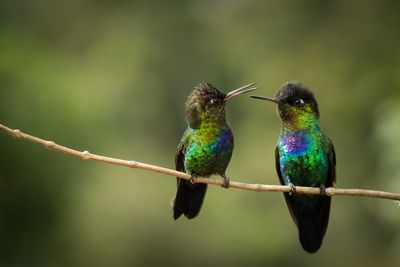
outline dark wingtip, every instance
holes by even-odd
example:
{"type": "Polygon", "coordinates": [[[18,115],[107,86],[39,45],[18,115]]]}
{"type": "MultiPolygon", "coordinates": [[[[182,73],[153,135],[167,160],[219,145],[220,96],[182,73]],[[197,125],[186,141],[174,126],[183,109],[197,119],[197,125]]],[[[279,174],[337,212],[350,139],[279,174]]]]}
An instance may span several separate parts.
{"type": "Polygon", "coordinates": [[[319,225],[315,224],[312,218],[303,219],[304,219],[298,221],[299,235],[299,239],[302,247],[305,251],[309,253],[313,253],[317,252],[320,248],[322,244],[323,236],[323,234],[320,229],[319,225]]]}
{"type": "Polygon", "coordinates": [[[182,214],[183,213],[179,213],[179,214],[174,212],[173,216],[174,220],[177,220],[182,214]]]}
{"type": "Polygon", "coordinates": [[[196,217],[198,214],[194,215],[189,214],[185,214],[186,218],[190,220],[196,217]]]}
{"type": "Polygon", "coordinates": [[[300,240],[302,247],[305,251],[311,254],[316,253],[320,248],[322,244],[322,239],[321,242],[303,242],[300,240]]]}
{"type": "Polygon", "coordinates": [[[203,184],[201,183],[193,185],[186,181],[178,184],[178,189],[175,198],[173,202],[173,217],[176,221],[183,213],[188,219],[193,219],[199,214],[206,192],[207,188],[207,184],[203,184]]]}
{"type": "Polygon", "coordinates": [[[200,211],[201,206],[201,204],[199,208],[199,206],[195,206],[190,208],[184,213],[185,217],[189,219],[189,220],[193,219],[198,216],[198,215],[200,211]]]}

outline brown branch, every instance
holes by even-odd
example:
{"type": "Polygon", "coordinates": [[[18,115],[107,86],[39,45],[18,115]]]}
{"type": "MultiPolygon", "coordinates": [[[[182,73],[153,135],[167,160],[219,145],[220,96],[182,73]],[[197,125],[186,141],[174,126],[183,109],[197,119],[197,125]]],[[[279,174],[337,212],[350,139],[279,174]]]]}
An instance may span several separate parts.
{"type": "MultiPolygon", "coordinates": [[[[42,145],[46,148],[60,152],[86,160],[93,160],[115,165],[125,166],[131,168],[136,168],[159,173],[188,180],[190,179],[190,175],[185,173],[149,164],[133,161],[119,159],[93,154],[88,151],[83,151],[83,152],[59,145],[52,141],[49,141],[24,133],[17,129],[14,130],[0,124],[0,130],[5,132],[16,138],[25,140],[42,145]]],[[[339,195],[360,196],[395,200],[400,201],[400,194],[381,191],[360,189],[344,189],[331,187],[326,189],[326,195],[329,196],[339,195]]],[[[232,181],[230,183],[230,188],[234,188],[260,192],[290,192],[290,186],[257,184],[251,184],[232,181]]],[[[320,194],[320,188],[296,186],[296,193],[301,194],[316,195],[320,194]]],[[[223,182],[221,179],[198,177],[196,182],[218,185],[222,186],[223,182]]]]}

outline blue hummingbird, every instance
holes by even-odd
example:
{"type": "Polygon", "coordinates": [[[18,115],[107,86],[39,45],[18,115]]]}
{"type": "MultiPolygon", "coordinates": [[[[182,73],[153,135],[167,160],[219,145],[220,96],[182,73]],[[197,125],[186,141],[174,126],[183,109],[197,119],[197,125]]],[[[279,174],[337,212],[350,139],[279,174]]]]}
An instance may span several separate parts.
{"type": "Polygon", "coordinates": [[[331,202],[331,197],[325,196],[325,187],[332,187],[336,179],[336,159],[334,147],[332,141],[321,131],[319,123],[319,111],[317,102],[312,92],[305,86],[297,82],[289,82],[280,89],[275,98],[256,96],[251,97],[276,103],[279,116],[282,122],[282,126],[277,147],[275,151],[276,169],[280,183],[291,187],[291,193],[283,193],[291,215],[298,229],[300,242],[305,251],[313,253],[319,250],[328,225],[331,202]],[[319,187],[322,195],[316,196],[308,196],[295,193],[295,186],[304,186],[319,187]]]}

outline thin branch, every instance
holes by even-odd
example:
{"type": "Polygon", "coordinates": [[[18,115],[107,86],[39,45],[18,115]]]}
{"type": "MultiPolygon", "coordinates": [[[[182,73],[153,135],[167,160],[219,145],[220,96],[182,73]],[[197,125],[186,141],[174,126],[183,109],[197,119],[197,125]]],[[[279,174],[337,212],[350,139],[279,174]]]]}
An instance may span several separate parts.
{"type": "MultiPolygon", "coordinates": [[[[18,139],[26,140],[34,143],[43,145],[46,149],[54,150],[60,152],[86,160],[99,161],[105,163],[133,168],[141,169],[153,172],[156,172],[188,180],[190,179],[190,175],[185,173],[145,163],[114,158],[93,154],[86,150],[84,151],[80,151],[56,144],[55,142],[46,140],[24,133],[17,129],[11,129],[1,124],[0,125],[0,130],[5,132],[18,139]]],[[[381,191],[360,189],[344,189],[331,187],[326,189],[326,195],[329,196],[340,195],[359,196],[388,199],[400,201],[400,194],[381,191]]],[[[258,184],[251,184],[232,181],[230,183],[230,188],[235,188],[258,192],[290,192],[290,186],[258,184]]],[[[296,186],[296,194],[319,195],[320,193],[320,188],[296,186]]],[[[196,182],[223,186],[223,181],[220,179],[197,177],[196,182]]]]}

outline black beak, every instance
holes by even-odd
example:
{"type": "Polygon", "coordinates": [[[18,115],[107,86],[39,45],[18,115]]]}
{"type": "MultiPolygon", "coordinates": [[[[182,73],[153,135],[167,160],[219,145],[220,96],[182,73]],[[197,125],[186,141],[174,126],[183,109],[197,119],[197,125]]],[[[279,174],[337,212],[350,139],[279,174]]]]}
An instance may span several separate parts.
{"type": "Polygon", "coordinates": [[[257,88],[253,86],[257,83],[250,83],[250,84],[243,86],[228,93],[226,95],[224,99],[225,103],[226,102],[241,94],[249,92],[257,89],[257,88]]]}
{"type": "Polygon", "coordinates": [[[267,97],[254,95],[252,95],[249,97],[256,99],[264,100],[276,103],[277,105],[278,103],[278,101],[274,98],[267,97]]]}

